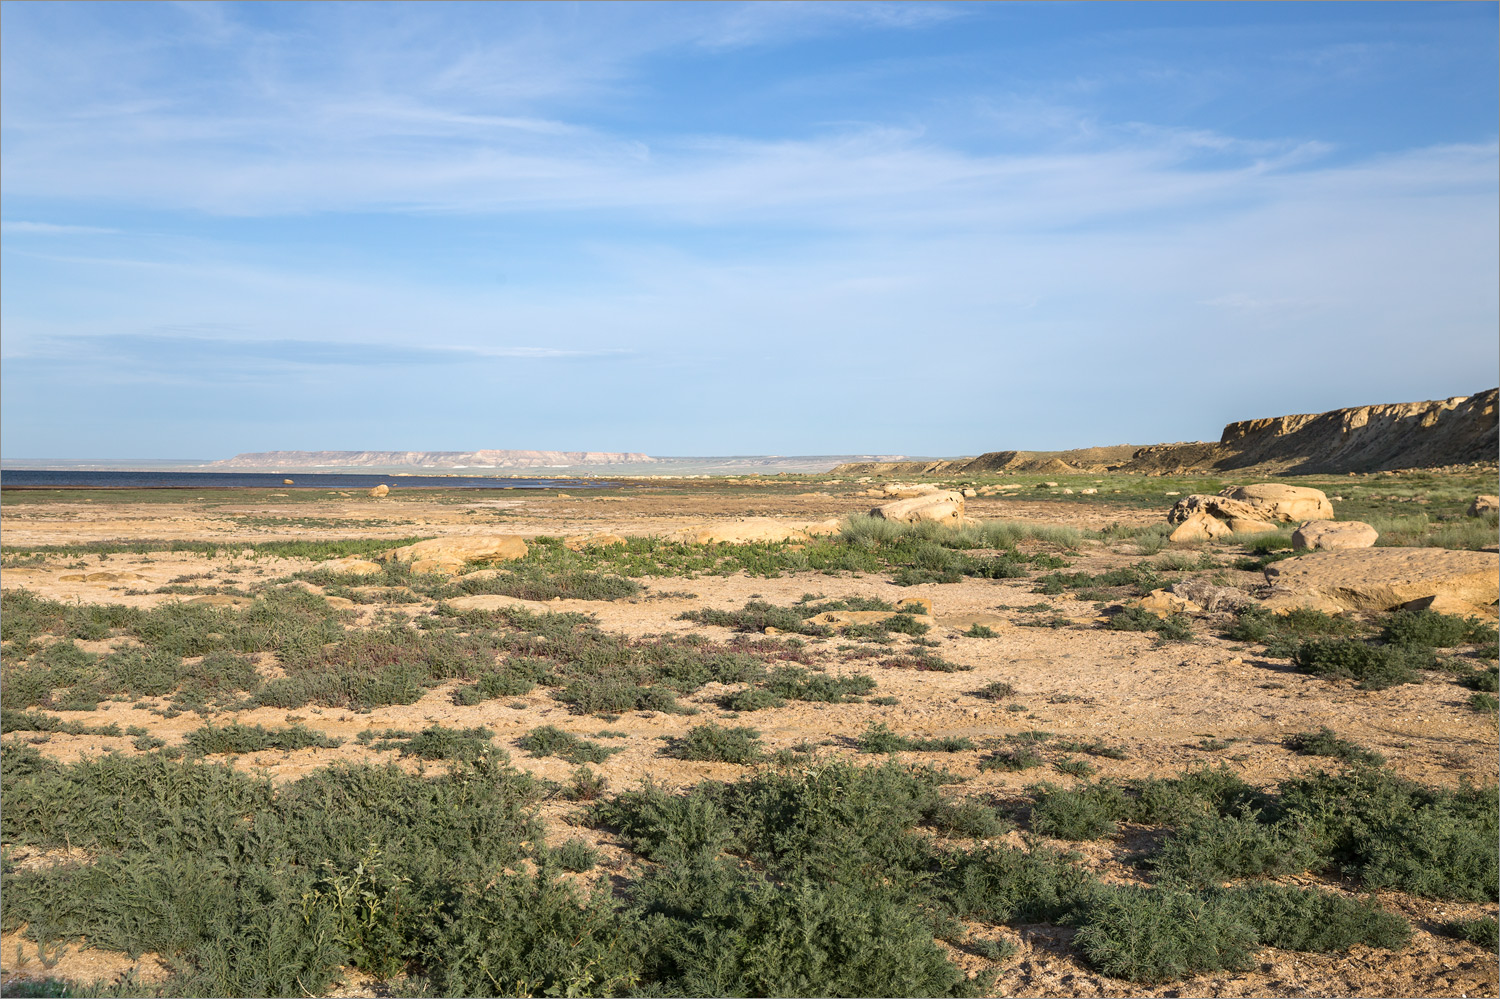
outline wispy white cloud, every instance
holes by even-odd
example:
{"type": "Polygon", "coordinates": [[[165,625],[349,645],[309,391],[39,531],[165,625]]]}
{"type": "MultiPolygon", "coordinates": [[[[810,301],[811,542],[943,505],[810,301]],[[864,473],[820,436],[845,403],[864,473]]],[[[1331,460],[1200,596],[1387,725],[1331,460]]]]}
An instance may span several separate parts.
{"type": "Polygon", "coordinates": [[[18,220],[0,221],[0,233],[19,235],[65,236],[85,235],[118,234],[120,230],[112,228],[18,220]]]}

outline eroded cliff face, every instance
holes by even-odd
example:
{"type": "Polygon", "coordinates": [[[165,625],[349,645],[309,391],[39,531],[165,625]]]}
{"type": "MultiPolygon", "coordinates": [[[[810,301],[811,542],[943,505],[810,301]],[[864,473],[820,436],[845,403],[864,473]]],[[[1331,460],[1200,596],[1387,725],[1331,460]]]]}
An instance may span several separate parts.
{"type": "Polygon", "coordinates": [[[1497,388],[1473,396],[1431,401],[1353,407],[1316,414],[1298,414],[1234,422],[1225,427],[1218,443],[1199,442],[1155,445],[1139,448],[1109,447],[1060,452],[994,452],[974,458],[945,461],[849,464],[834,468],[834,474],[954,476],[984,472],[1075,472],[1118,471],[1154,475],[1206,473],[1251,469],[1263,474],[1298,474],[1362,472],[1495,462],[1500,455],[1500,419],[1497,415],[1497,388]]]}
{"type": "Polygon", "coordinates": [[[1352,407],[1319,414],[1303,414],[1236,422],[1225,427],[1210,467],[1219,470],[1253,467],[1289,473],[1321,473],[1362,472],[1495,461],[1500,443],[1497,420],[1497,388],[1472,396],[1420,402],[1352,407]]]}

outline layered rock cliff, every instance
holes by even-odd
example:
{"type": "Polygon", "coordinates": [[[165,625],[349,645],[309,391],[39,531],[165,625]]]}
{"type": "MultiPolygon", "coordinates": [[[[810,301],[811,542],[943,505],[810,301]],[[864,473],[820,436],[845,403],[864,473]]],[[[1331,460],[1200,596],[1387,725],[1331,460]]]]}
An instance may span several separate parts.
{"type": "Polygon", "coordinates": [[[1317,414],[1300,414],[1234,422],[1225,427],[1218,443],[1203,442],[1090,448],[1057,452],[1004,451],[945,461],[843,464],[833,470],[834,474],[951,476],[1000,471],[1047,473],[1118,471],[1152,474],[1210,473],[1249,469],[1265,474],[1298,474],[1363,472],[1496,462],[1500,454],[1500,418],[1497,414],[1497,388],[1473,396],[1431,401],[1351,407],[1317,414]]]}

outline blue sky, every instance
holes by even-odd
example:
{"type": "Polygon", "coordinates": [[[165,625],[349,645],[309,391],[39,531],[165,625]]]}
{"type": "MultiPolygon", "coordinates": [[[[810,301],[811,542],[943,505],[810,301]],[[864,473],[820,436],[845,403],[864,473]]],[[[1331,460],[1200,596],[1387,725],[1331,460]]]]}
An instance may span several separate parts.
{"type": "Polygon", "coordinates": [[[219,457],[246,450],[548,448],[681,454],[900,453],[940,455],[1215,437],[1226,420],[1472,393],[1498,380],[1497,4],[323,4],[0,4],[0,451],[16,457],[219,457]]]}

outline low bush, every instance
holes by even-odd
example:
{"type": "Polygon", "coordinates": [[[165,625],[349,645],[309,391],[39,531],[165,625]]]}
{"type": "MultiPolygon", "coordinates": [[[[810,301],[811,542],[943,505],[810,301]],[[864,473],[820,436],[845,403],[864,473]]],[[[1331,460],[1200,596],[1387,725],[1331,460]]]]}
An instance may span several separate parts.
{"type": "Polygon", "coordinates": [[[972,740],[965,737],[948,737],[929,739],[904,737],[896,733],[883,723],[872,722],[856,741],[856,748],[863,753],[891,753],[903,751],[926,751],[949,752],[967,751],[974,748],[972,740]]]}
{"type": "Polygon", "coordinates": [[[1109,620],[1109,629],[1120,631],[1148,631],[1158,633],[1163,639],[1174,640],[1190,640],[1193,636],[1190,621],[1184,614],[1172,614],[1164,618],[1139,607],[1129,607],[1112,616],[1109,620]]]}
{"type": "Polygon", "coordinates": [[[1362,641],[1347,639],[1313,640],[1302,642],[1293,653],[1292,660],[1302,671],[1329,679],[1354,679],[1362,690],[1383,690],[1393,686],[1422,681],[1417,669],[1430,666],[1432,661],[1430,651],[1408,649],[1395,646],[1374,646],[1362,641]]]}
{"type": "Polygon", "coordinates": [[[535,757],[555,756],[575,764],[602,763],[612,755],[623,750],[618,747],[606,747],[550,725],[533,729],[521,738],[517,744],[522,750],[535,757]]]}
{"type": "Polygon", "coordinates": [[[1444,935],[1464,940],[1492,953],[1500,946],[1500,924],[1495,917],[1482,916],[1473,918],[1447,921],[1440,925],[1439,929],[1444,935]]]}
{"type": "Polygon", "coordinates": [[[1325,726],[1314,732],[1300,733],[1289,737],[1284,741],[1287,748],[1301,755],[1333,757],[1352,763],[1374,766],[1384,765],[1385,757],[1379,753],[1337,736],[1333,731],[1325,726]]]}
{"type": "Polygon", "coordinates": [[[259,725],[251,726],[232,723],[221,728],[208,724],[187,734],[183,744],[190,755],[241,754],[271,749],[286,751],[292,751],[308,748],[334,748],[342,744],[342,740],[332,738],[299,724],[279,729],[267,729],[259,725]]]}
{"type": "Polygon", "coordinates": [[[761,757],[763,748],[757,730],[749,727],[726,727],[710,722],[690,728],[684,736],[671,739],[667,752],[671,756],[685,760],[726,762],[740,764],[752,762],[761,757]]]}

